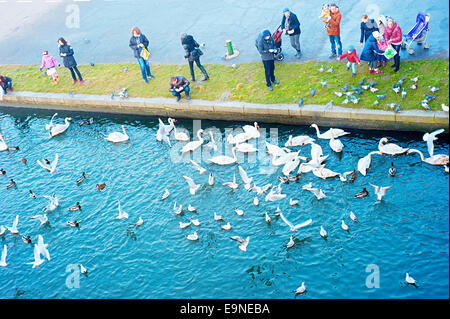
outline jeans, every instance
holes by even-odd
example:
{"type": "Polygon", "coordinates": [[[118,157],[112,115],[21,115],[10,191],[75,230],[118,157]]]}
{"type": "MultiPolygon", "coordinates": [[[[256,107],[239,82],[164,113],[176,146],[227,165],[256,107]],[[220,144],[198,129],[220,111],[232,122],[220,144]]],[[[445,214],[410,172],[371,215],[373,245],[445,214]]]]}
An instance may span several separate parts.
{"type": "Polygon", "coordinates": [[[150,68],[148,60],[145,60],[141,57],[139,57],[138,60],[139,63],[142,76],[145,82],[148,82],[147,76],[151,76],[150,68]]]}
{"type": "Polygon", "coordinates": [[[71,68],[67,68],[70,70],[71,74],[72,77],[74,81],[78,81],[77,80],[75,73],[77,74],[80,81],[83,81],[81,74],[78,69],[77,66],[75,66],[71,68]]]}
{"type": "Polygon", "coordinates": [[[353,62],[347,62],[347,68],[350,68],[350,65],[352,69],[352,73],[355,74],[356,74],[356,64],[355,62],[351,63],[353,62]]]}
{"type": "Polygon", "coordinates": [[[270,60],[264,61],[263,59],[263,63],[265,71],[266,84],[269,88],[271,86],[271,82],[274,82],[275,80],[274,71],[275,67],[274,60],[270,60]]]}
{"type": "Polygon", "coordinates": [[[397,53],[393,58],[394,60],[395,70],[398,70],[400,66],[400,54],[401,44],[397,45],[392,44],[392,46],[397,52],[397,53]]]}
{"type": "Polygon", "coordinates": [[[188,60],[189,64],[191,76],[192,81],[195,81],[194,65],[194,61],[198,67],[202,72],[204,74],[205,78],[207,78],[209,77],[205,69],[201,64],[200,62],[200,58],[198,57],[192,61],[188,60]]]}
{"type": "Polygon", "coordinates": [[[300,53],[301,52],[299,39],[300,35],[301,34],[296,34],[298,35],[291,35],[289,36],[291,45],[297,52],[298,53],[300,53]]]}
{"type": "Polygon", "coordinates": [[[342,55],[342,44],[340,39],[340,35],[329,35],[329,39],[331,44],[331,48],[332,54],[336,54],[336,42],[338,47],[338,51],[337,55],[342,55]]]}
{"type": "Polygon", "coordinates": [[[176,97],[181,95],[182,92],[185,92],[186,95],[189,95],[190,89],[189,85],[188,87],[187,85],[186,88],[182,91],[178,92],[174,91],[173,90],[172,95],[176,97]]]}

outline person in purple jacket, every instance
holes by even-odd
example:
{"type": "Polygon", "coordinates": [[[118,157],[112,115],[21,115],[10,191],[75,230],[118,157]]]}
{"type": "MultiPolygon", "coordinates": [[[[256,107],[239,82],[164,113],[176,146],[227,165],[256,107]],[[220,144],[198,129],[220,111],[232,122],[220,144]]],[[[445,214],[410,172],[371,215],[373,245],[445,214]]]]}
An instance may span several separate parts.
{"type": "Polygon", "coordinates": [[[54,57],[48,54],[48,51],[43,51],[42,55],[42,62],[40,67],[40,71],[42,71],[45,67],[47,70],[47,75],[52,76],[52,78],[55,85],[59,82],[59,78],[58,74],[56,70],[56,66],[60,66],[60,65],[54,57]]]}

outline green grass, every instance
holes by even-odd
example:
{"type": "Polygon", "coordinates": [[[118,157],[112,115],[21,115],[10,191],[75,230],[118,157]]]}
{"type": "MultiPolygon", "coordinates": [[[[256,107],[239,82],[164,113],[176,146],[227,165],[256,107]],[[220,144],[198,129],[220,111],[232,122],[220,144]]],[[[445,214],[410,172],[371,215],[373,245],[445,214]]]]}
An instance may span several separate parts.
{"type": "MultiPolygon", "coordinates": [[[[379,81],[375,87],[380,90],[375,93],[364,91],[358,104],[348,103],[348,107],[390,110],[386,103],[401,103],[401,109],[422,109],[419,103],[424,99],[424,94],[436,95],[436,99],[428,103],[435,110],[441,110],[441,103],[449,105],[449,59],[428,59],[426,60],[402,61],[400,71],[395,74],[389,64],[381,75],[368,74],[367,62],[357,66],[357,77],[350,79],[351,71],[346,71],[346,62],[329,62],[313,61],[302,63],[276,63],[275,76],[281,83],[271,92],[266,89],[262,63],[249,63],[239,64],[237,70],[230,66],[218,64],[209,64],[205,65],[211,79],[203,83],[195,83],[191,85],[191,95],[195,98],[207,100],[229,100],[271,104],[282,103],[298,103],[300,97],[304,97],[304,104],[326,104],[333,100],[335,105],[340,105],[344,97],[339,98],[332,92],[337,91],[346,84],[360,87],[359,82],[364,77],[366,82],[379,81]],[[401,77],[405,77],[404,86],[407,92],[406,100],[402,101],[401,94],[396,94],[391,88],[401,77]],[[408,79],[420,75],[417,90],[407,89],[414,83],[408,79]],[[316,70],[323,64],[325,69],[334,66],[334,73],[320,73],[316,70]],[[386,94],[387,98],[379,101],[379,106],[374,106],[375,94],[386,94]],[[433,94],[428,89],[428,85],[440,87],[440,90],[433,94]],[[322,79],[329,84],[323,89],[320,83],[322,79]],[[311,87],[316,90],[316,96],[310,97],[311,87]]],[[[75,93],[109,95],[113,90],[127,87],[130,97],[172,97],[168,90],[169,78],[173,75],[184,74],[189,80],[190,76],[188,65],[151,65],[151,69],[156,78],[145,84],[140,75],[138,63],[114,63],[112,64],[80,65],[79,68],[86,82],[83,86],[73,86],[69,71],[63,67],[58,68],[61,82],[55,86],[47,75],[40,73],[38,65],[8,65],[0,66],[0,73],[13,77],[14,90],[21,91],[75,93]],[[122,72],[128,64],[129,72],[122,72]]],[[[200,79],[202,74],[196,67],[196,76],[200,79]]]]}

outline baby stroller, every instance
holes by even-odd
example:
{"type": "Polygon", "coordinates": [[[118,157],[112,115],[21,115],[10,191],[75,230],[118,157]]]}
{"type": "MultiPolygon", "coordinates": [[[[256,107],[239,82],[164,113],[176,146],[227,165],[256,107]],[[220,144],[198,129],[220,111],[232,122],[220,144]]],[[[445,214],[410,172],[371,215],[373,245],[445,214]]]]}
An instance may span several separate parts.
{"type": "Polygon", "coordinates": [[[429,22],[430,18],[429,14],[423,13],[424,12],[419,12],[416,18],[416,23],[410,31],[406,34],[404,34],[404,39],[402,43],[402,49],[408,48],[408,53],[413,55],[414,51],[410,46],[415,41],[420,46],[423,42],[424,49],[428,49],[429,45],[426,41],[429,28],[429,22]]]}
{"type": "Polygon", "coordinates": [[[284,55],[282,52],[282,47],[281,49],[282,41],[282,36],[281,25],[273,32],[273,33],[272,37],[274,41],[277,52],[274,56],[274,58],[278,61],[283,61],[284,59],[284,55]]]}

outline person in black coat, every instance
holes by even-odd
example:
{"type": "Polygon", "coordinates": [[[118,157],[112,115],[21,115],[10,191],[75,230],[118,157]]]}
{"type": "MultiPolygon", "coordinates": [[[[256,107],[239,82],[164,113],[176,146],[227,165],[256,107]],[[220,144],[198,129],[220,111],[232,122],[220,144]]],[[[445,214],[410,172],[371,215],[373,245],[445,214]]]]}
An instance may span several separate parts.
{"type": "Polygon", "coordinates": [[[359,45],[362,46],[365,41],[371,36],[374,31],[379,31],[378,29],[378,25],[375,21],[374,19],[369,19],[368,15],[363,15],[362,17],[362,21],[360,27],[361,30],[360,43],[359,45]]]}
{"type": "Polygon", "coordinates": [[[265,30],[261,32],[256,40],[256,46],[261,56],[265,71],[266,84],[269,90],[272,91],[272,83],[279,84],[279,81],[275,81],[274,70],[275,69],[274,62],[274,56],[277,52],[274,41],[269,30],[265,30]]]}
{"type": "Polygon", "coordinates": [[[176,75],[178,76],[173,76],[170,78],[169,87],[169,91],[173,93],[171,94],[176,97],[177,102],[180,100],[182,91],[183,92],[185,92],[187,99],[190,99],[190,88],[189,86],[190,82],[182,75],[176,75]]]}
{"type": "Polygon", "coordinates": [[[154,79],[155,77],[151,73],[148,59],[141,57],[142,48],[145,48],[148,52],[149,41],[145,35],[141,33],[141,30],[137,27],[133,27],[131,30],[132,37],[131,37],[129,42],[129,46],[132,50],[134,54],[135,58],[137,58],[140,66],[142,76],[145,82],[145,83],[149,83],[147,77],[154,79]]]}
{"type": "Polygon", "coordinates": [[[63,59],[63,62],[64,66],[70,70],[72,78],[73,78],[73,84],[77,84],[77,79],[76,75],[78,75],[78,78],[80,82],[80,85],[84,83],[83,79],[79,70],[78,70],[76,61],[74,57],[74,53],[73,48],[69,45],[71,44],[64,39],[62,37],[58,39],[59,51],[60,55],[63,59]]]}
{"type": "Polygon", "coordinates": [[[188,35],[184,32],[181,36],[181,42],[185,52],[184,60],[188,59],[190,70],[191,76],[191,80],[195,82],[194,63],[195,62],[204,75],[203,79],[200,81],[205,81],[209,79],[208,73],[207,72],[200,62],[200,56],[203,54],[199,47],[199,44],[195,40],[192,35],[188,35]]]}
{"type": "Polygon", "coordinates": [[[291,45],[297,52],[295,56],[300,59],[301,55],[301,52],[299,38],[301,32],[300,27],[300,23],[296,15],[287,8],[283,9],[283,16],[281,24],[281,28],[285,34],[289,35],[291,45]]]}

